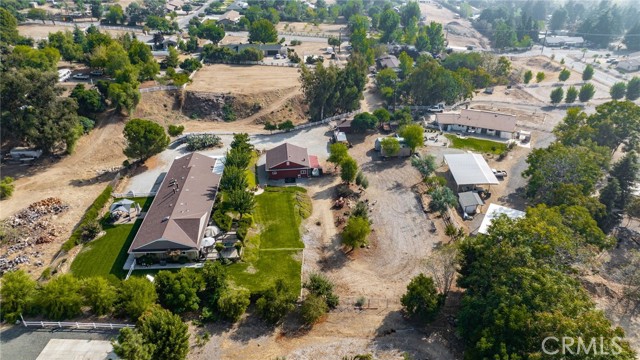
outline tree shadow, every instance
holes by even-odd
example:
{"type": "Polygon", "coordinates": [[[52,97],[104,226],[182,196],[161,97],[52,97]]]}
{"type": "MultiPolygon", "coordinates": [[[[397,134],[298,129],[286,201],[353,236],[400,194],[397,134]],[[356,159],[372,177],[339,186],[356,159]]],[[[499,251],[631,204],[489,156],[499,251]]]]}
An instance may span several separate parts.
{"type": "Polygon", "coordinates": [[[337,234],[332,237],[330,244],[323,244],[321,248],[323,256],[318,262],[319,267],[320,271],[324,272],[328,272],[339,269],[343,267],[350,261],[348,253],[345,253],[341,243],[341,236],[337,234]]]}
{"type": "Polygon", "coordinates": [[[69,184],[76,187],[80,187],[93,185],[97,183],[107,182],[113,180],[116,175],[120,170],[115,171],[110,171],[95,175],[95,176],[88,179],[73,179],[69,181],[69,184]]]}
{"type": "Polygon", "coordinates": [[[242,319],[235,330],[230,336],[231,340],[246,344],[250,341],[262,337],[271,335],[275,331],[276,327],[267,323],[260,319],[256,312],[251,309],[246,317],[242,319]]]}

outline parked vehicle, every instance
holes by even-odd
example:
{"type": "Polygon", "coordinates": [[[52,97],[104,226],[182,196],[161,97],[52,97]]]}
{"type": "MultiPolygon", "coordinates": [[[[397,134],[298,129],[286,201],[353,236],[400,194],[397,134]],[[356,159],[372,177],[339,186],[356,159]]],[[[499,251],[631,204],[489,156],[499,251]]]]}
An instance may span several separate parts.
{"type": "Polygon", "coordinates": [[[492,169],[493,174],[498,178],[502,178],[507,177],[507,172],[503,170],[500,170],[492,169]]]}
{"type": "Polygon", "coordinates": [[[91,76],[102,76],[104,75],[104,71],[103,70],[95,69],[97,70],[92,70],[90,73],[91,76]]]}
{"type": "Polygon", "coordinates": [[[274,59],[281,59],[281,55],[280,54],[276,54],[274,57],[274,59]]]}
{"type": "Polygon", "coordinates": [[[72,73],[72,71],[68,69],[60,69],[62,70],[58,70],[59,80],[59,82],[64,82],[68,80],[72,73]]]}
{"type": "Polygon", "coordinates": [[[86,80],[90,78],[90,75],[81,73],[80,74],[76,74],[72,76],[75,79],[82,80],[86,80]]]}
{"type": "Polygon", "coordinates": [[[426,110],[429,112],[441,113],[444,112],[444,103],[439,103],[439,104],[431,106],[426,110]]]}
{"type": "Polygon", "coordinates": [[[492,87],[489,87],[485,88],[484,92],[485,94],[489,94],[489,95],[493,94],[494,90],[494,88],[492,87]]]}

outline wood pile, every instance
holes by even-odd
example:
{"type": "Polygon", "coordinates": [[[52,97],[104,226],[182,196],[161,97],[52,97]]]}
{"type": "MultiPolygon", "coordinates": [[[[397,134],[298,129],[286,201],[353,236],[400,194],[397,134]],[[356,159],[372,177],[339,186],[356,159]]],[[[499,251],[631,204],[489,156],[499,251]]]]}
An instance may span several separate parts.
{"type": "Polygon", "coordinates": [[[68,205],[63,203],[59,198],[50,197],[34,203],[10,217],[2,224],[4,228],[3,245],[0,252],[0,274],[18,269],[22,264],[32,264],[38,266],[44,266],[43,262],[40,258],[44,255],[39,251],[34,250],[34,246],[54,242],[62,232],[61,229],[50,221],[52,216],[63,213],[69,209],[68,205]]]}

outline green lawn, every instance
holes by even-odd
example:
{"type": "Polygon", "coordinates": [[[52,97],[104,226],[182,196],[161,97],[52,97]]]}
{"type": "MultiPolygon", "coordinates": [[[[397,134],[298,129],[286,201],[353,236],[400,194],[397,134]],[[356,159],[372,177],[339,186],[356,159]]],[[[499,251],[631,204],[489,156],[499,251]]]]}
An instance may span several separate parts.
{"type": "Polygon", "coordinates": [[[455,135],[451,134],[444,134],[450,140],[452,148],[455,148],[471,150],[483,153],[490,153],[498,155],[507,150],[507,145],[504,143],[470,137],[463,139],[455,135]]]}
{"type": "Polygon", "coordinates": [[[114,275],[119,278],[124,278],[127,272],[122,269],[128,256],[127,250],[143,220],[139,219],[133,224],[109,225],[103,225],[106,234],[99,238],[85,245],[81,251],[76,257],[71,265],[71,270],[73,274],[79,277],[104,276],[114,275]]]}
{"type": "Polygon", "coordinates": [[[261,231],[249,237],[245,242],[243,261],[228,266],[230,278],[236,285],[247,288],[253,293],[266,289],[279,278],[285,279],[298,296],[300,289],[301,262],[303,243],[301,239],[299,228],[301,220],[299,201],[295,194],[302,193],[306,198],[305,189],[295,187],[277,188],[270,187],[262,194],[256,197],[256,208],[254,214],[256,226],[261,231]]]}
{"type": "MultiPolygon", "coordinates": [[[[126,271],[122,269],[128,256],[127,251],[143,220],[136,220],[135,223],[129,224],[114,225],[108,223],[108,212],[102,220],[103,229],[106,233],[100,238],[86,244],[74,260],[71,266],[71,270],[73,274],[79,277],[104,276],[114,275],[119,278],[124,278],[126,275],[126,271]]],[[[140,204],[142,211],[146,211],[150,207],[153,197],[145,197],[143,198],[130,198],[140,204]]]]}
{"type": "Polygon", "coordinates": [[[257,162],[258,158],[258,154],[254,151],[252,151],[252,156],[248,166],[246,170],[245,171],[247,177],[248,189],[252,189],[256,187],[258,182],[257,179],[257,175],[255,171],[255,166],[257,162]]]}

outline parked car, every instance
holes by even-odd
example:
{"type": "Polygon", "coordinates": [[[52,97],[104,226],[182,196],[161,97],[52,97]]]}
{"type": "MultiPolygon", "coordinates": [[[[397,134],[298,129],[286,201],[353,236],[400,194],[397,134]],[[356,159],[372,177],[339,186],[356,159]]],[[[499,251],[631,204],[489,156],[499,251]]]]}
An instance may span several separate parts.
{"type": "Polygon", "coordinates": [[[493,94],[494,90],[494,88],[492,87],[489,87],[485,88],[484,92],[485,94],[489,94],[489,95],[493,94]]]}
{"type": "Polygon", "coordinates": [[[444,105],[443,103],[439,103],[439,104],[431,106],[426,110],[429,112],[441,113],[444,112],[444,105]]]}
{"type": "Polygon", "coordinates": [[[102,76],[104,75],[104,71],[102,70],[96,69],[98,70],[92,70],[90,73],[91,76],[102,76]]]}
{"type": "Polygon", "coordinates": [[[281,59],[281,55],[280,54],[276,54],[274,57],[274,59],[281,59]]]}
{"type": "Polygon", "coordinates": [[[79,73],[81,74],[74,74],[72,77],[72,78],[80,80],[86,80],[90,78],[91,77],[87,74],[79,73]]]}
{"type": "Polygon", "coordinates": [[[502,178],[507,177],[507,172],[503,170],[500,170],[492,169],[493,174],[498,178],[502,178]]]}

